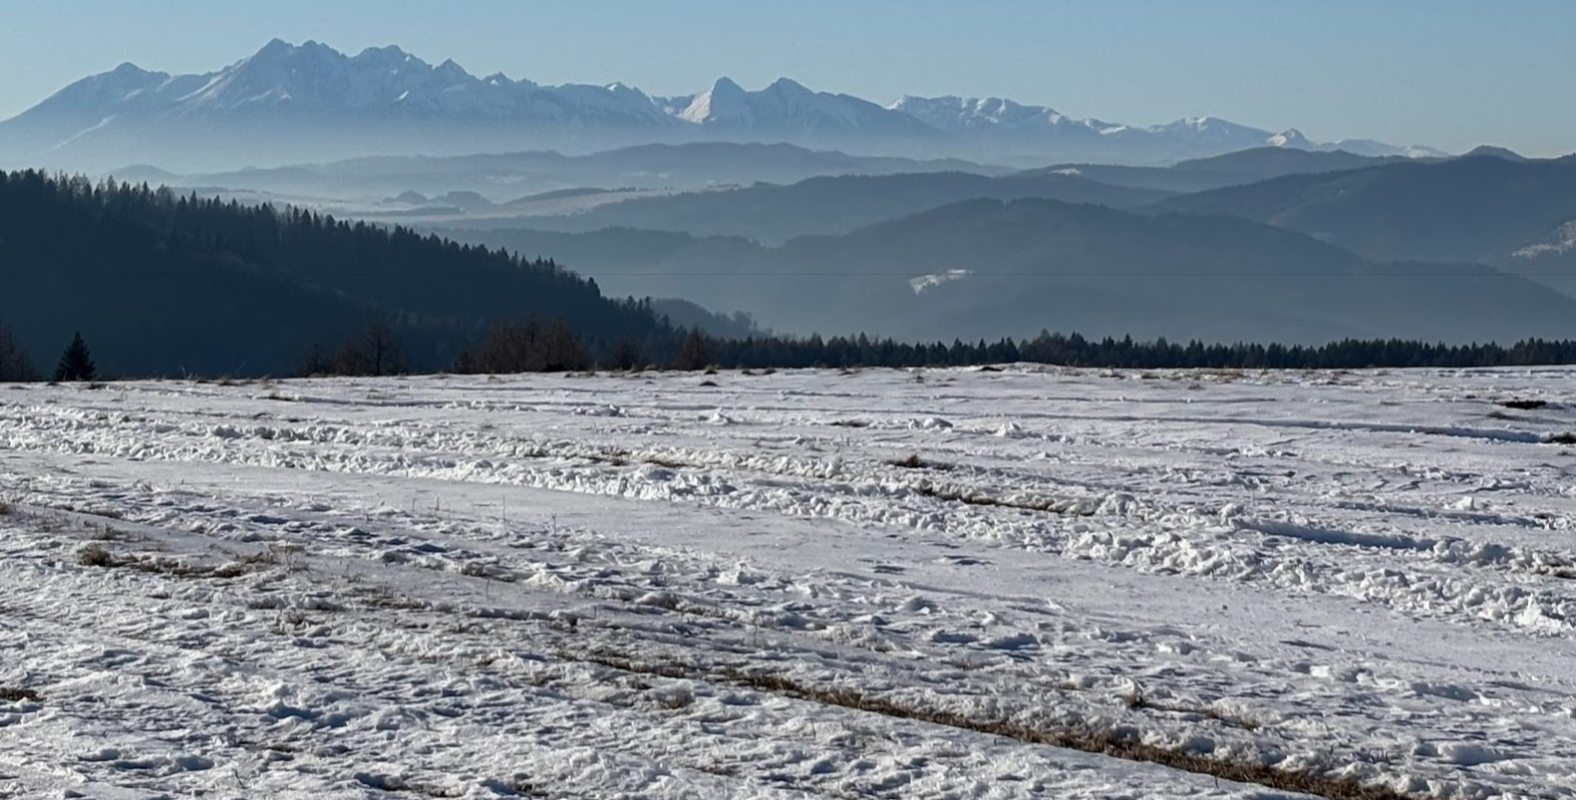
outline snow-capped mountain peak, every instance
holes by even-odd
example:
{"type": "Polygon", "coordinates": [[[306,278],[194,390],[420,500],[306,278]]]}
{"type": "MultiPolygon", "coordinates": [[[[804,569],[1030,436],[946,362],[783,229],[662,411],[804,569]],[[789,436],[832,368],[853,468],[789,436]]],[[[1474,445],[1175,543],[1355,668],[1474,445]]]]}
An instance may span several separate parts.
{"type": "Polygon", "coordinates": [[[1266,142],[1268,146],[1299,149],[1315,149],[1315,144],[1300,131],[1293,127],[1268,138],[1266,142]]]}
{"type": "Polygon", "coordinates": [[[1034,139],[1049,136],[1088,136],[1111,125],[1095,120],[1075,120],[1048,106],[1022,104],[1002,97],[968,97],[948,96],[929,98],[906,95],[887,107],[911,116],[952,135],[967,137],[973,135],[1034,139]]]}
{"type": "Polygon", "coordinates": [[[677,115],[682,120],[695,124],[706,124],[721,119],[728,119],[740,115],[743,111],[742,106],[748,95],[736,82],[726,77],[721,77],[715,81],[711,88],[694,96],[690,104],[677,115]]]}
{"type": "Polygon", "coordinates": [[[746,90],[730,79],[722,77],[708,90],[694,96],[676,113],[679,120],[713,129],[722,129],[733,133],[776,137],[790,141],[811,136],[843,137],[869,134],[873,141],[890,136],[933,138],[939,133],[907,115],[852,96],[814,91],[784,76],[759,91],[746,90]]]}
{"type": "MultiPolygon", "coordinates": [[[[1080,160],[1114,163],[1161,163],[1267,145],[1324,149],[1293,130],[1277,134],[1214,117],[1193,117],[1149,127],[1070,117],[1048,106],[1023,104],[1003,97],[905,96],[885,107],[851,95],[822,92],[782,76],[760,90],[748,90],[725,76],[698,94],[658,99],[625,84],[543,86],[497,73],[478,79],[451,58],[434,66],[396,46],[367,48],[352,57],[314,40],[297,45],[275,38],[250,56],[212,73],[172,76],[128,64],[74,83],[18,117],[0,123],[0,155],[73,154],[89,150],[117,166],[135,159],[175,166],[189,149],[204,149],[223,158],[247,157],[275,147],[292,159],[368,154],[367,146],[395,140],[397,153],[453,154],[455,150],[605,147],[702,139],[790,144],[868,154],[943,156],[1046,162],[1080,160]]],[[[1365,140],[1343,140],[1343,147],[1367,154],[1431,154],[1436,151],[1407,150],[1365,140]]]]}

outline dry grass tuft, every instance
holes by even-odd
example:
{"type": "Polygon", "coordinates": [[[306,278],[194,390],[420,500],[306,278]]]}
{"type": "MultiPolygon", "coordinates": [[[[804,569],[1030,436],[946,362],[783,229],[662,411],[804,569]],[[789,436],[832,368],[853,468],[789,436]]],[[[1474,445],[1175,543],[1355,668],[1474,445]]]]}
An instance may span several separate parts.
{"type": "Polygon", "coordinates": [[[40,703],[44,700],[36,690],[24,688],[0,687],[0,701],[11,703],[27,701],[28,702],[40,703]]]}
{"type": "Polygon", "coordinates": [[[1074,516],[1093,516],[1094,511],[1086,505],[1073,501],[1055,501],[1007,500],[986,495],[967,493],[955,490],[943,489],[928,485],[923,485],[915,489],[920,495],[941,500],[983,507],[996,507],[1035,511],[1074,516]]]}
{"type": "Polygon", "coordinates": [[[1528,400],[1518,399],[1513,399],[1499,403],[1503,407],[1516,410],[1535,410],[1544,408],[1548,405],[1547,401],[1535,399],[1528,400]]]}
{"type": "Polygon", "coordinates": [[[216,566],[196,565],[177,560],[140,554],[127,556],[114,554],[95,541],[77,551],[77,561],[79,565],[92,568],[122,568],[148,574],[158,574],[181,578],[229,580],[254,573],[279,563],[278,559],[266,553],[244,557],[236,561],[216,566]]]}
{"type": "Polygon", "coordinates": [[[646,456],[641,459],[646,464],[675,470],[688,466],[684,463],[677,460],[660,456],[646,456]]]}
{"type": "Polygon", "coordinates": [[[945,471],[950,471],[954,469],[954,465],[943,463],[926,461],[916,454],[912,454],[906,458],[888,461],[889,465],[903,469],[945,471]]]}
{"type": "Polygon", "coordinates": [[[100,568],[105,568],[117,566],[117,560],[108,550],[96,544],[91,544],[78,551],[77,556],[78,563],[82,566],[100,568]]]}

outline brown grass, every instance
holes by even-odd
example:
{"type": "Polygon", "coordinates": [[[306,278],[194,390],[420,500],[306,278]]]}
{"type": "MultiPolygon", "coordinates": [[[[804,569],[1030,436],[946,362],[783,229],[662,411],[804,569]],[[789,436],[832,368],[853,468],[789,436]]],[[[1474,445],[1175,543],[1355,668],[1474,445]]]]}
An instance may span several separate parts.
{"type": "Polygon", "coordinates": [[[671,469],[682,469],[688,465],[680,461],[660,456],[647,456],[642,458],[643,462],[650,465],[671,469]]]}
{"type": "Polygon", "coordinates": [[[975,506],[1008,508],[1078,516],[1092,516],[1094,512],[1077,508],[1064,508],[1051,501],[1032,502],[1024,501],[1010,501],[985,495],[971,494],[924,485],[915,489],[923,496],[975,506]]]}
{"type": "Polygon", "coordinates": [[[1044,730],[1008,720],[980,720],[952,711],[919,708],[883,698],[869,696],[849,687],[815,687],[781,675],[732,671],[725,675],[729,680],[755,689],[875,714],[999,736],[1033,744],[1041,744],[1160,765],[1189,772],[1285,791],[1306,793],[1336,800],[1408,800],[1408,796],[1382,786],[1368,786],[1351,777],[1333,778],[1311,772],[1282,770],[1255,762],[1221,760],[1142,742],[1138,735],[1093,725],[1074,725],[1044,730]]]}
{"type": "Polygon", "coordinates": [[[77,560],[79,565],[92,568],[121,568],[148,574],[159,574],[182,578],[205,579],[234,579],[260,570],[277,562],[273,559],[257,556],[251,556],[218,566],[195,565],[171,559],[162,559],[144,555],[125,556],[114,554],[95,541],[77,551],[77,560]]]}
{"type": "Polygon", "coordinates": [[[1500,403],[1501,406],[1516,410],[1535,410],[1544,408],[1548,405],[1547,401],[1535,399],[1528,400],[1518,399],[1512,399],[1500,403]]]}
{"type": "MultiPolygon", "coordinates": [[[[623,655],[603,652],[579,656],[559,654],[574,660],[598,664],[622,671],[679,679],[714,680],[769,693],[899,719],[931,724],[1007,738],[1027,743],[1052,746],[1158,765],[1235,782],[1324,797],[1333,800],[1414,800],[1385,786],[1366,785],[1353,777],[1331,777],[1310,771],[1283,770],[1254,761],[1218,759],[1143,742],[1139,733],[1091,724],[1073,724],[1052,728],[1040,728],[1009,720],[976,718],[952,711],[920,707],[864,693],[852,687],[812,685],[784,675],[730,668],[710,673],[681,665],[636,661],[623,655]]],[[[1138,707],[1158,708],[1140,698],[1132,698],[1138,707]]]]}
{"type": "Polygon", "coordinates": [[[913,454],[904,459],[893,460],[886,462],[892,466],[905,469],[920,470],[949,471],[955,468],[954,465],[938,462],[925,461],[918,454],[913,454]]]}
{"type": "Polygon", "coordinates": [[[88,567],[110,567],[117,566],[115,557],[106,549],[98,545],[94,544],[85,547],[78,551],[77,558],[79,564],[88,567]]]}
{"type": "Polygon", "coordinates": [[[24,688],[6,687],[0,687],[0,701],[11,703],[27,701],[41,704],[43,698],[36,690],[24,688]]]}

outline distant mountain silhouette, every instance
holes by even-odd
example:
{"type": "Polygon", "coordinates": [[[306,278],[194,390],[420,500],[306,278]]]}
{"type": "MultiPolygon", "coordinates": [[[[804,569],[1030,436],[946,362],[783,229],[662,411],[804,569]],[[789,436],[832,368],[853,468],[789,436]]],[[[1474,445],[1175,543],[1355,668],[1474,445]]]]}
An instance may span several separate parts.
{"type": "Polygon", "coordinates": [[[1111,185],[1179,193],[1189,193],[1256,182],[1286,175],[1327,173],[1409,161],[1399,156],[1379,158],[1338,151],[1312,151],[1283,147],[1258,147],[1206,158],[1183,161],[1168,167],[1140,167],[1100,164],[1063,164],[1029,171],[1035,173],[1075,175],[1111,185]]]}
{"type": "Polygon", "coordinates": [[[1576,333],[1576,301],[1535,283],[1472,264],[1380,264],[1292,231],[1231,217],[1137,213],[1045,200],[971,200],[867,227],[845,235],[800,237],[774,249],[738,239],[620,230],[575,234],[498,230],[461,236],[528,255],[549,250],[618,294],[682,296],[709,307],[751,310],[768,327],[783,331],[832,333],[862,331],[908,339],[994,338],[1047,328],[1091,335],[1316,342],[1348,336],[1507,341],[1535,335],[1559,337],[1576,333]]]}
{"type": "Polygon", "coordinates": [[[851,155],[833,151],[814,151],[786,144],[749,144],[713,142],[675,145],[651,144],[573,156],[539,151],[442,157],[407,156],[355,158],[336,162],[223,172],[179,175],[148,167],[130,167],[111,170],[117,179],[182,187],[219,187],[267,192],[283,196],[369,200],[416,192],[426,197],[453,191],[480,192],[501,203],[549,191],[622,188],[687,190],[722,185],[748,185],[758,182],[791,183],[818,176],[851,174],[876,175],[954,171],[991,175],[1008,174],[1011,170],[952,159],[933,160],[851,155]]]}
{"type": "Polygon", "coordinates": [[[1535,279],[1566,291],[1576,291],[1576,276],[1561,259],[1563,243],[1572,238],[1570,225],[1576,221],[1576,164],[1566,160],[1530,160],[1506,157],[1502,152],[1490,151],[1473,156],[1430,163],[1399,163],[1340,173],[1294,176],[1166,199],[1153,206],[1154,210],[1230,215],[1302,232],[1376,260],[1482,262],[1510,272],[1543,273],[1535,279]]]}
{"type": "Polygon", "coordinates": [[[685,232],[703,236],[739,236],[775,244],[800,235],[846,233],[865,226],[965,200],[1042,198],[1101,204],[1125,208],[1151,203],[1165,196],[1165,192],[1111,186],[1075,176],[1056,174],[1016,174],[994,178],[964,173],[942,172],[883,176],[846,176],[813,178],[787,186],[768,185],[625,200],[577,213],[520,220],[524,226],[547,230],[590,231],[612,227],[685,232]]]}
{"type": "Polygon", "coordinates": [[[1520,162],[1528,161],[1529,159],[1507,148],[1489,145],[1481,145],[1461,155],[1462,158],[1487,156],[1496,157],[1511,161],[1520,162]]]}

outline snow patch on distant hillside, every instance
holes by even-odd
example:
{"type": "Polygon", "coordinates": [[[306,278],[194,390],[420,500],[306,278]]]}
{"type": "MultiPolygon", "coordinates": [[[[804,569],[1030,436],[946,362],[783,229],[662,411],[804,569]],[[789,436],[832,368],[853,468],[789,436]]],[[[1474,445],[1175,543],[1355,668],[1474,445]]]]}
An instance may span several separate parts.
{"type": "Polygon", "coordinates": [[[950,269],[941,273],[926,275],[914,278],[908,282],[916,295],[921,294],[928,290],[946,283],[960,280],[972,274],[971,270],[963,269],[950,269]]]}

